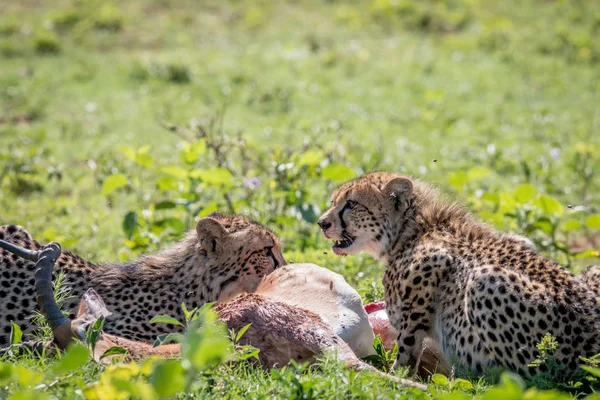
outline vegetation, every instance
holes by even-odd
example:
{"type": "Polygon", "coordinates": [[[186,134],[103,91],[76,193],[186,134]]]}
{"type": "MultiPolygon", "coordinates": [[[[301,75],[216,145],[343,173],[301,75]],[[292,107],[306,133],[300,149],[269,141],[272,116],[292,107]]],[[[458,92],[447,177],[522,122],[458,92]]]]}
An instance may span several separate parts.
{"type": "MultiPolygon", "coordinates": [[[[0,4],[0,223],[20,223],[42,241],[55,240],[91,260],[128,260],[178,239],[199,217],[216,210],[243,213],[266,224],[282,237],[287,261],[316,263],[343,274],[368,302],[381,299],[383,266],[366,255],[344,258],[335,257],[313,223],[326,206],[328,192],[341,182],[370,170],[400,170],[436,184],[447,194],[460,197],[475,213],[495,226],[529,236],[540,250],[577,273],[586,265],[599,262],[600,187],[600,5],[595,1],[387,0],[355,1],[144,1],[58,0],[44,4],[30,0],[0,4]]],[[[212,360],[159,361],[103,367],[88,360],[86,347],[75,347],[61,358],[29,356],[5,359],[0,365],[0,398],[81,398],[169,397],[184,389],[196,397],[377,398],[398,397],[429,398],[371,374],[351,372],[328,356],[316,366],[294,365],[266,373],[244,362],[214,363],[252,351],[223,345],[212,360]]],[[[590,391],[598,374],[597,360],[588,360],[587,378],[566,386],[541,378],[529,383],[511,374],[458,380],[436,375],[430,384],[432,397],[445,399],[482,398],[568,398],[579,390],[590,391]],[[540,392],[544,389],[563,390],[563,394],[540,392]]],[[[203,347],[222,328],[207,324],[204,333],[182,339],[203,347]]],[[[552,338],[543,338],[544,357],[532,363],[552,362],[552,338]]],[[[381,354],[380,365],[387,366],[389,354],[381,354]]]]}

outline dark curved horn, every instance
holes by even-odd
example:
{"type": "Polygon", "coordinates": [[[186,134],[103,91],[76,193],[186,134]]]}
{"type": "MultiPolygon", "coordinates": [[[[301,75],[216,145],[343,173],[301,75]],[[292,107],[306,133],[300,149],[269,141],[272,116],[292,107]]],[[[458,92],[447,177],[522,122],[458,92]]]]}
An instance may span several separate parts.
{"type": "Polygon", "coordinates": [[[53,330],[64,323],[68,323],[69,319],[61,312],[54,298],[52,283],[52,272],[54,264],[61,254],[61,247],[57,242],[52,242],[43,248],[39,254],[39,258],[36,264],[35,281],[37,296],[37,303],[50,326],[53,330]]]}
{"type": "Polygon", "coordinates": [[[41,251],[35,251],[26,249],[0,239],[0,247],[18,256],[33,262],[37,262],[40,256],[41,251]]]}

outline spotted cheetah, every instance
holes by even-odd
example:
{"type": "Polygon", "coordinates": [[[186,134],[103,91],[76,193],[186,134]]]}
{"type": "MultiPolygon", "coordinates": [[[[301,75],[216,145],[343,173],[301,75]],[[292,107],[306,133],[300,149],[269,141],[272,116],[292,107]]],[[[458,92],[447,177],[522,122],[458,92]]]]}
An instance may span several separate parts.
{"type": "Polygon", "coordinates": [[[600,353],[600,300],[588,286],[563,267],[538,253],[520,238],[502,233],[477,220],[458,204],[444,199],[431,185],[398,173],[378,172],[368,174],[340,186],[331,196],[332,205],[318,221],[324,235],[335,242],[331,248],[337,255],[348,255],[363,251],[388,264],[382,281],[390,320],[399,333],[397,339],[399,347],[397,365],[409,365],[413,371],[418,368],[424,338],[429,337],[438,342],[445,357],[457,359],[459,363],[477,371],[490,367],[509,369],[528,377],[548,369],[544,364],[535,370],[527,365],[538,356],[536,345],[546,333],[552,334],[558,342],[556,358],[563,367],[559,377],[567,378],[578,369],[580,355],[588,357],[600,353]]]}
{"type": "MultiPolygon", "coordinates": [[[[72,296],[63,306],[73,317],[80,299],[86,290],[91,287],[101,296],[112,313],[105,323],[105,332],[135,340],[150,341],[160,334],[179,330],[179,327],[168,324],[150,324],[149,320],[155,315],[166,314],[183,320],[180,304],[184,302],[188,308],[194,308],[208,302],[225,302],[241,292],[253,292],[263,277],[285,263],[277,236],[261,225],[243,216],[214,213],[199,220],[195,231],[188,232],[181,241],[158,253],[144,256],[132,262],[124,264],[94,264],[68,251],[63,251],[56,263],[54,275],[63,272],[72,296]]],[[[8,344],[12,321],[18,324],[25,334],[32,333],[33,327],[28,319],[35,304],[34,263],[20,258],[0,248],[0,297],[3,311],[0,317],[0,346],[8,344]]],[[[13,225],[0,226],[0,239],[28,249],[39,250],[42,246],[22,227],[13,225]]]]}
{"type": "Polygon", "coordinates": [[[588,267],[581,273],[580,278],[591,290],[595,292],[597,296],[600,296],[600,265],[592,265],[588,267]]]}

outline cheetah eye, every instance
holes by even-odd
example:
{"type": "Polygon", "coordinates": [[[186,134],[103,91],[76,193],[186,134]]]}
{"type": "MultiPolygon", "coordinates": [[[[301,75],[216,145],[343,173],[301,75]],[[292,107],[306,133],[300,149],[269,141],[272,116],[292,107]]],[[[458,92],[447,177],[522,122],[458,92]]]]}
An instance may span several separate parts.
{"type": "Polygon", "coordinates": [[[267,257],[270,259],[274,266],[274,269],[277,269],[279,265],[279,263],[275,257],[272,251],[273,247],[266,247],[265,250],[267,257]]]}
{"type": "Polygon", "coordinates": [[[358,202],[351,200],[347,200],[344,208],[353,209],[358,205],[358,202]]]}

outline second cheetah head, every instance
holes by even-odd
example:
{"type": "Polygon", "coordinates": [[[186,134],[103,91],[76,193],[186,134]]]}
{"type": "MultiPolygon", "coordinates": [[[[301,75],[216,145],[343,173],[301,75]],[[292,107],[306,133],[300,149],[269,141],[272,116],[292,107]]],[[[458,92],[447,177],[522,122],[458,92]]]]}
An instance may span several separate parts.
{"type": "Polygon", "coordinates": [[[398,229],[402,229],[402,221],[405,212],[409,207],[412,200],[413,188],[413,181],[409,178],[398,173],[378,172],[368,174],[343,184],[332,193],[331,200],[331,206],[319,220],[318,223],[325,237],[334,241],[332,249],[335,254],[344,256],[364,251],[379,259],[388,244],[397,238],[398,229]]]}

